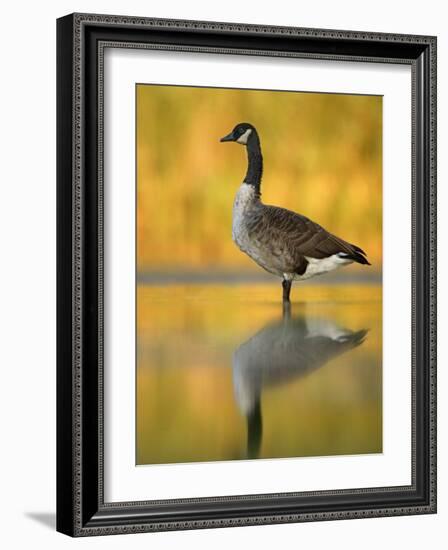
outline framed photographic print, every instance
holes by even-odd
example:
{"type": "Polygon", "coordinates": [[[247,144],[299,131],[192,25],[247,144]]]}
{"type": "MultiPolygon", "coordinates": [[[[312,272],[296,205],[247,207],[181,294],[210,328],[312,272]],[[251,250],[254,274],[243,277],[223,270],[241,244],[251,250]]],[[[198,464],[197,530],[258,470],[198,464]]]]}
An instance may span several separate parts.
{"type": "Polygon", "coordinates": [[[58,122],[58,453],[57,530],[72,536],[80,536],[430,513],[436,512],[436,257],[436,37],[432,37],[84,14],[73,14],[57,20],[58,122]]]}

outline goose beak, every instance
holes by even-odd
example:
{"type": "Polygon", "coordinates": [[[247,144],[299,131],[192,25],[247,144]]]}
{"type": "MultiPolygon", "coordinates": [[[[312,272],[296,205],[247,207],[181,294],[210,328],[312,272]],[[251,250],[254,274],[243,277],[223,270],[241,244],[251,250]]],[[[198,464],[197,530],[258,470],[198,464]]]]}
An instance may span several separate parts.
{"type": "Polygon", "coordinates": [[[232,132],[231,133],[225,136],[220,139],[220,142],[226,142],[235,141],[235,137],[232,130],[232,132]]]}

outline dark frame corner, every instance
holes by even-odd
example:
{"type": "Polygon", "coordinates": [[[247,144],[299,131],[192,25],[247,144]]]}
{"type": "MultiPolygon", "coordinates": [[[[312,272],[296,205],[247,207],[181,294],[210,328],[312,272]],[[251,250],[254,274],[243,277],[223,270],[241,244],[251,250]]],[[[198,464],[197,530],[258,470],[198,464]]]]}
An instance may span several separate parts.
{"type": "Polygon", "coordinates": [[[57,432],[57,531],[73,536],[83,536],[179,529],[187,529],[432,513],[436,513],[436,41],[435,37],[192,21],[184,21],[87,14],[73,14],[57,20],[57,432]],[[155,46],[196,51],[389,63],[406,63],[412,66],[413,128],[413,282],[413,481],[412,486],[258,496],[167,501],[163,506],[150,502],[113,504],[104,502],[102,476],[102,393],[102,180],[97,175],[101,173],[102,131],[101,103],[98,98],[102,76],[102,47],[119,42],[121,47],[155,46]]]}

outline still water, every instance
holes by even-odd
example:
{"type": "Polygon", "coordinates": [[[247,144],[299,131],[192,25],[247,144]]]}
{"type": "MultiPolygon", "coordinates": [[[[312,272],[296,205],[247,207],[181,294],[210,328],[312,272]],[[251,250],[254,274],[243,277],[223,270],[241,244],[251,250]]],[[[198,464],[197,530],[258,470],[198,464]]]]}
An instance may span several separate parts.
{"type": "Polygon", "coordinates": [[[294,286],[290,311],[282,307],[280,285],[181,285],[165,286],[139,285],[137,295],[137,464],[143,464],[370,453],[382,453],[382,360],[381,287],[372,285],[294,286]]]}

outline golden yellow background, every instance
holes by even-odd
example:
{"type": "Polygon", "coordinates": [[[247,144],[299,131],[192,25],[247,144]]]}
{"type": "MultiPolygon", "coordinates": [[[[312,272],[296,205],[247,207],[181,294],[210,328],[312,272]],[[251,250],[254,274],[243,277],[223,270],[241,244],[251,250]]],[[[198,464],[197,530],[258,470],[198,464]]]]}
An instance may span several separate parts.
{"type": "Polygon", "coordinates": [[[215,270],[224,271],[260,271],[259,267],[237,249],[231,240],[231,221],[233,198],[245,175],[247,160],[245,148],[233,143],[220,143],[219,139],[241,121],[253,123],[259,132],[264,159],[264,175],[262,185],[262,201],[298,211],[316,221],[332,232],[364,249],[373,265],[371,270],[381,271],[382,227],[382,97],[367,96],[146,85],[137,85],[137,267],[139,272],[215,270]]]}
{"type": "Polygon", "coordinates": [[[233,199],[247,171],[246,149],[238,144],[218,142],[240,121],[252,122],[259,132],[264,158],[262,201],[298,211],[366,251],[373,267],[353,265],[340,270],[342,284],[331,284],[330,277],[316,278],[316,286],[296,284],[292,291],[292,315],[302,320],[300,327],[315,319],[350,331],[367,330],[364,344],[330,361],[308,376],[301,376],[301,361],[289,383],[263,389],[261,397],[263,431],[259,458],[374,453],[382,451],[381,287],[377,276],[370,280],[363,275],[381,274],[382,208],[382,97],[369,96],[137,85],[137,267],[140,278],[137,293],[137,464],[243,459],[247,457],[248,425],[235,396],[240,384],[234,372],[236,350],[254,335],[281,321],[281,282],[253,284],[252,274],[265,273],[233,244],[231,234],[233,199]],[[212,273],[250,274],[244,280],[218,276],[220,284],[212,284],[212,273]],[[358,269],[360,285],[343,279],[358,269]]]}

